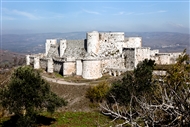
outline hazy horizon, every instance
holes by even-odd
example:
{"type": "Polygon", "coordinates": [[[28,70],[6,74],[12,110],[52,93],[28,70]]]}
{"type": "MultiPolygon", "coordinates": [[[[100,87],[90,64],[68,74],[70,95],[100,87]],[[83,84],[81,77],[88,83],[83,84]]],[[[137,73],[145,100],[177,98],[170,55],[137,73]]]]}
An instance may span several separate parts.
{"type": "MultiPolygon", "coordinates": [[[[34,34],[61,34],[76,33],[82,33],[93,32],[91,31],[75,31],[71,32],[35,32],[37,33],[31,32],[28,33],[26,32],[17,33],[19,32],[5,33],[1,34],[3,35],[12,35],[10,34],[15,35],[19,35],[34,34]]],[[[119,32],[134,33],[174,33],[185,34],[189,34],[190,36],[190,33],[176,32],[161,31],[154,31],[146,32],[142,32],[128,31],[129,32],[123,31],[97,31],[101,33],[104,32],[119,32]]],[[[96,31],[98,30],[94,30],[92,31],[96,31]]]]}

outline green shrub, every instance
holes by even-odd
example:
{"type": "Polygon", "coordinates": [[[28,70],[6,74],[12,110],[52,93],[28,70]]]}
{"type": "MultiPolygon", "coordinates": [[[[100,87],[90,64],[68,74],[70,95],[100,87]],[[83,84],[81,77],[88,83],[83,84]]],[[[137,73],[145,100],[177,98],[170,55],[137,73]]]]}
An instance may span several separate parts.
{"type": "Polygon", "coordinates": [[[106,96],[110,88],[108,82],[104,81],[102,82],[101,82],[97,85],[96,86],[92,86],[87,90],[86,97],[89,98],[92,102],[97,101],[95,102],[100,102],[104,99],[105,99],[106,96]]]}

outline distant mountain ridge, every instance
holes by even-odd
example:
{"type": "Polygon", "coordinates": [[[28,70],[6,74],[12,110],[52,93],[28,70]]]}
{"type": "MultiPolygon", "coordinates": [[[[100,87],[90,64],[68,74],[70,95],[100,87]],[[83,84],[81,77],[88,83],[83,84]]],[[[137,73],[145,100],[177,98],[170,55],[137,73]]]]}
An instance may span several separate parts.
{"type": "MultiPolygon", "coordinates": [[[[37,53],[44,52],[45,48],[44,46],[45,44],[46,39],[52,39],[52,38],[72,40],[83,39],[87,38],[86,37],[86,32],[71,32],[69,33],[44,33],[24,34],[19,34],[21,35],[13,34],[5,34],[2,36],[2,46],[1,48],[5,50],[9,50],[14,52],[27,53],[37,53]]],[[[186,48],[189,54],[190,52],[190,34],[179,33],[167,32],[125,32],[125,36],[127,37],[134,36],[138,36],[142,37],[143,41],[143,43],[142,43],[144,47],[151,47],[151,49],[158,49],[162,52],[181,52],[186,48]]]]}

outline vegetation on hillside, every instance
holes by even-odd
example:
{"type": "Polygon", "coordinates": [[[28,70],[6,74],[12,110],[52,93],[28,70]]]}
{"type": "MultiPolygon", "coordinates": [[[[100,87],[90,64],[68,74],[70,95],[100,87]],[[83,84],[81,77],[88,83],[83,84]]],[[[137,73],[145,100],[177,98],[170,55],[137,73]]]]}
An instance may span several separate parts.
{"type": "MultiPolygon", "coordinates": [[[[168,72],[166,76],[156,77],[152,77],[152,72],[155,67],[162,68],[161,66],[155,66],[154,61],[150,60],[145,60],[137,65],[137,68],[132,72],[125,73],[124,77],[115,82],[111,85],[107,82],[101,82],[108,78],[93,81],[98,84],[90,87],[86,93],[83,91],[89,99],[96,103],[100,103],[100,107],[103,114],[111,116],[114,120],[119,119],[119,122],[111,123],[109,118],[94,112],[87,113],[83,112],[66,112],[56,113],[52,115],[48,114],[45,114],[46,118],[50,118],[47,125],[56,126],[101,126],[103,125],[108,126],[118,124],[118,125],[141,126],[190,126],[190,119],[189,121],[190,114],[190,65],[185,62],[189,60],[189,56],[184,52],[177,60],[176,64],[168,66],[164,69],[168,72]]],[[[44,111],[41,115],[40,113],[46,109],[52,113],[56,107],[64,105],[65,101],[61,99],[61,100],[57,102],[60,98],[50,91],[49,84],[40,78],[39,72],[29,67],[20,67],[15,70],[11,77],[7,75],[11,73],[5,73],[4,77],[9,77],[5,84],[10,81],[6,88],[3,84],[3,89],[1,92],[1,104],[7,109],[15,115],[9,120],[0,124],[0,126],[12,125],[17,126],[21,125],[30,126],[30,125],[34,126],[43,124],[44,118],[44,111]],[[16,120],[15,124],[10,123],[11,120],[16,120]],[[53,105],[49,105],[48,102],[53,102],[53,105]],[[28,99],[24,99],[25,94],[28,99]],[[37,82],[43,85],[39,86],[37,82]],[[49,91],[46,94],[45,91],[49,91]],[[32,97],[38,97],[35,99],[32,97]],[[33,77],[35,78],[28,78],[33,77]]],[[[76,82],[80,82],[78,78],[76,82]]],[[[72,97],[72,93],[70,93],[72,97]]]]}
{"type": "Polygon", "coordinates": [[[173,65],[168,69],[168,74],[164,77],[158,77],[152,81],[152,71],[154,66],[154,62],[150,60],[145,60],[141,63],[139,63],[137,67],[134,71],[134,73],[126,73],[126,76],[120,81],[114,83],[109,93],[111,95],[112,101],[108,100],[106,104],[99,104],[102,109],[102,113],[106,115],[110,115],[116,119],[122,119],[126,120],[120,126],[127,124],[133,126],[190,126],[190,81],[190,65],[185,62],[189,60],[189,56],[185,52],[177,58],[177,63],[173,65]]]}
{"type": "Polygon", "coordinates": [[[152,82],[152,73],[154,65],[155,65],[153,60],[148,60],[146,59],[142,62],[141,62],[138,64],[136,69],[134,69],[134,72],[127,72],[126,74],[121,80],[114,82],[108,94],[108,100],[110,103],[114,103],[115,100],[122,105],[127,105],[131,101],[131,97],[134,96],[139,96],[146,95],[148,96],[152,94],[153,88],[154,86],[152,82]],[[114,100],[113,98],[114,96],[114,100]]]}
{"type": "Polygon", "coordinates": [[[86,93],[86,97],[90,99],[91,102],[102,102],[102,99],[103,101],[106,97],[106,95],[107,95],[110,88],[109,84],[107,83],[109,82],[103,81],[98,84],[94,86],[92,86],[88,89],[86,93]]]}
{"type": "Polygon", "coordinates": [[[66,103],[64,99],[58,97],[55,93],[51,92],[50,87],[50,85],[43,79],[41,77],[38,71],[35,70],[28,66],[23,66],[25,67],[20,67],[15,70],[11,77],[9,84],[2,89],[1,88],[0,95],[1,105],[11,113],[15,114],[16,120],[16,125],[14,126],[23,126],[27,127],[31,126],[35,126],[37,121],[36,120],[38,114],[45,109],[49,112],[53,113],[57,107],[62,107],[60,106],[66,105],[66,103]]]}

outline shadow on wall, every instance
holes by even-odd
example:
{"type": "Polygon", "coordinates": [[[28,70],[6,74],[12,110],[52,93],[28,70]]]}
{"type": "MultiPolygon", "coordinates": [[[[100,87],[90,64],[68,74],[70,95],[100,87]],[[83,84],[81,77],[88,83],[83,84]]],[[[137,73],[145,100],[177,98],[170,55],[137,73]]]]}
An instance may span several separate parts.
{"type": "Polygon", "coordinates": [[[84,42],[84,47],[87,53],[87,39],[85,39],[84,42]]]}
{"type": "Polygon", "coordinates": [[[63,75],[63,65],[62,65],[59,71],[59,74],[63,75]]]}

